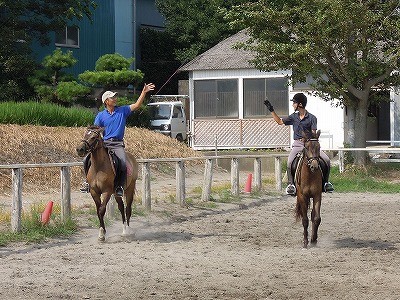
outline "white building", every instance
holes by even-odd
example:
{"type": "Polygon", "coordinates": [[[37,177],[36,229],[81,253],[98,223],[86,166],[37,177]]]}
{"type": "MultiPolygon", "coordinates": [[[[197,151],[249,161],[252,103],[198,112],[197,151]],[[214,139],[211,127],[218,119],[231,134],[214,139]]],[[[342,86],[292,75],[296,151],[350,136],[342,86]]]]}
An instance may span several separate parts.
{"type": "Polygon", "coordinates": [[[191,145],[196,150],[214,149],[217,145],[219,149],[272,148],[289,148],[293,139],[291,126],[281,126],[277,125],[262,102],[267,97],[274,106],[276,112],[281,117],[289,115],[293,112],[290,100],[296,92],[304,92],[308,98],[307,110],[318,118],[318,127],[322,132],[320,140],[322,148],[334,148],[343,146],[345,121],[343,108],[332,106],[330,102],[326,102],[307,93],[305,89],[299,86],[293,87],[288,84],[287,76],[291,71],[262,72],[254,68],[249,62],[252,57],[251,52],[232,48],[238,42],[243,42],[248,38],[244,30],[221,42],[183,66],[180,70],[189,72],[190,119],[191,145]]]}

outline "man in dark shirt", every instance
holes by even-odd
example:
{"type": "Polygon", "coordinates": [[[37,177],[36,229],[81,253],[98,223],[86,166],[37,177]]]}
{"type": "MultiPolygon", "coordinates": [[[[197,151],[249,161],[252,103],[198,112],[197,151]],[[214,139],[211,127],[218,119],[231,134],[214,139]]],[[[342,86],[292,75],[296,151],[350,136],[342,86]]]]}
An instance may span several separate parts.
{"type": "MultiPolygon", "coordinates": [[[[290,170],[291,165],[296,155],[303,150],[304,144],[302,141],[302,133],[310,135],[316,132],[317,128],[317,118],[306,110],[305,107],[307,103],[307,97],[302,93],[296,93],[292,99],[295,112],[286,117],[280,118],[275,112],[271,103],[267,100],[263,101],[278,125],[293,125],[294,139],[291,151],[288,158],[287,177],[288,175],[288,185],[286,189],[286,194],[296,196],[296,186],[295,188],[293,177],[290,170]]],[[[320,156],[327,166],[327,173],[324,179],[324,186],[323,188],[325,192],[332,192],[334,189],[332,184],[328,181],[330,169],[330,159],[321,149],[320,156]]]]}

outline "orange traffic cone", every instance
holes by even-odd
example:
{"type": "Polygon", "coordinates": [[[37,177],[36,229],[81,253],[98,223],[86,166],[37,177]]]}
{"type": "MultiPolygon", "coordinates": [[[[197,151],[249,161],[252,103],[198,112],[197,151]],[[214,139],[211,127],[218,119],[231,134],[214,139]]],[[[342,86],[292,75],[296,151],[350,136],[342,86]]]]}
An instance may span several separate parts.
{"type": "Polygon", "coordinates": [[[44,211],[41,215],[41,222],[44,226],[45,225],[49,222],[52,211],[53,205],[53,201],[49,201],[46,206],[44,211]]]}
{"type": "Polygon", "coordinates": [[[248,175],[244,191],[246,193],[251,193],[252,183],[252,173],[248,174],[248,175]]]}

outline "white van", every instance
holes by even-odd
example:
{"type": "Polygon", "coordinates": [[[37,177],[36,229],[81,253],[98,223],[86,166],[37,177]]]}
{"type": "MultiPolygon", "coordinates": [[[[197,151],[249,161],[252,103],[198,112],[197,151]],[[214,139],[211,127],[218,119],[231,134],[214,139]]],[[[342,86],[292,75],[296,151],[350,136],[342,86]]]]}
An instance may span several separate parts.
{"type": "Polygon", "coordinates": [[[148,106],[150,114],[151,125],[151,129],[176,139],[179,141],[185,141],[187,138],[187,124],[185,112],[183,104],[181,101],[167,101],[165,102],[159,102],[149,103],[148,106]]]}

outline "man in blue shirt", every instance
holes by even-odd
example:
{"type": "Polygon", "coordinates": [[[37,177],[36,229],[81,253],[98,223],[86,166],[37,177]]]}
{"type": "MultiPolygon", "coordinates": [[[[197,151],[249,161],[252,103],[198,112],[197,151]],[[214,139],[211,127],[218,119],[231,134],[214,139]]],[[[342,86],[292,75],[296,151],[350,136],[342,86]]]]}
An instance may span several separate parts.
{"type": "MultiPolygon", "coordinates": [[[[276,123],[280,125],[293,125],[294,139],[291,151],[288,158],[287,168],[288,184],[286,190],[286,194],[294,196],[296,195],[296,189],[290,168],[293,161],[297,154],[303,150],[304,144],[302,141],[302,132],[311,135],[311,133],[315,133],[317,129],[317,118],[306,110],[305,107],[307,103],[307,97],[302,93],[296,93],[292,99],[295,112],[288,116],[281,119],[275,112],[271,103],[267,100],[263,101],[270,112],[276,123]]],[[[331,192],[334,190],[333,185],[329,182],[330,164],[330,159],[321,149],[320,156],[323,161],[324,161],[327,168],[327,174],[323,177],[324,183],[323,191],[327,192],[331,192]]]]}
{"type": "MultiPolygon", "coordinates": [[[[102,94],[102,101],[105,107],[103,111],[99,112],[95,118],[94,125],[104,127],[103,138],[105,147],[114,152],[119,159],[121,164],[121,173],[118,179],[115,192],[117,196],[123,196],[123,188],[126,182],[126,157],[124,141],[123,142],[127,118],[131,113],[139,108],[143,102],[147,93],[154,90],[155,86],[153,83],[145,84],[141,93],[137,101],[133,104],[121,106],[117,106],[117,92],[107,91],[102,94]]],[[[88,187],[81,189],[81,191],[87,190],[88,187]]]]}

